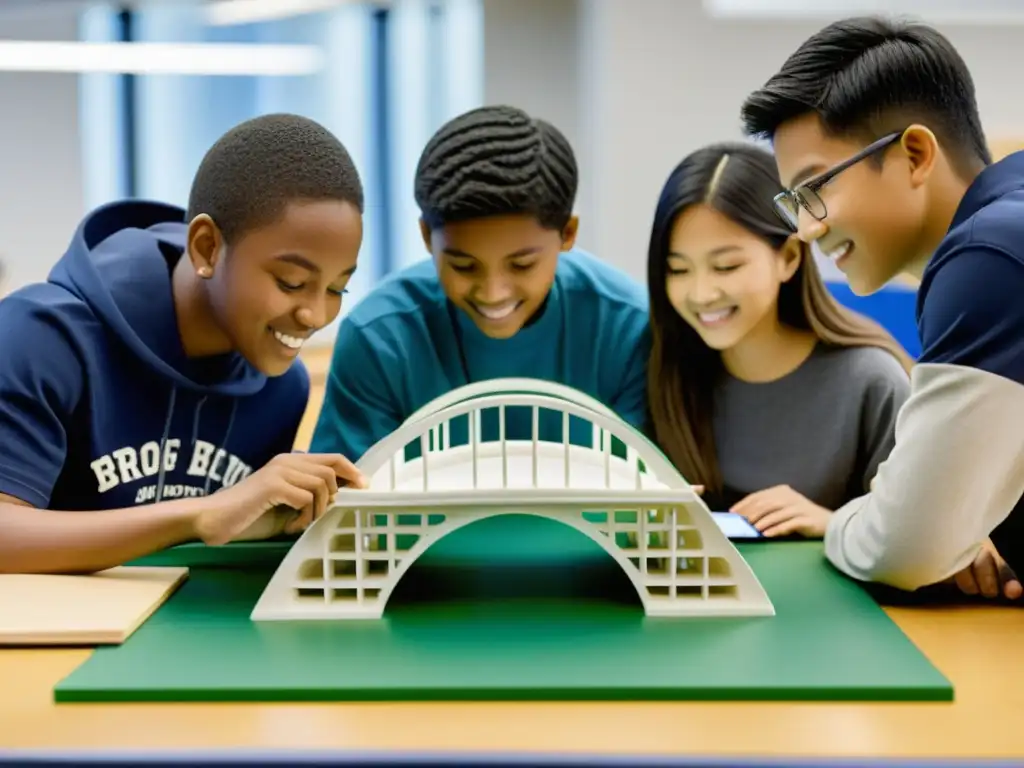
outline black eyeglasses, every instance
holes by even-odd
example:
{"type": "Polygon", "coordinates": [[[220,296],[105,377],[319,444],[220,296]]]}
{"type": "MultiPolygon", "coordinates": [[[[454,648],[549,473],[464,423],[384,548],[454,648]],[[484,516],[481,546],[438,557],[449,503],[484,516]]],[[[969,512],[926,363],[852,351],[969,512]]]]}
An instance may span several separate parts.
{"type": "Polygon", "coordinates": [[[870,144],[855,155],[805,182],[794,189],[781,192],[773,200],[776,212],[783,221],[794,231],[798,230],[799,211],[801,207],[817,220],[822,221],[827,215],[827,209],[819,193],[820,189],[843,171],[896,142],[903,136],[904,131],[899,131],[888,135],[870,144]]]}

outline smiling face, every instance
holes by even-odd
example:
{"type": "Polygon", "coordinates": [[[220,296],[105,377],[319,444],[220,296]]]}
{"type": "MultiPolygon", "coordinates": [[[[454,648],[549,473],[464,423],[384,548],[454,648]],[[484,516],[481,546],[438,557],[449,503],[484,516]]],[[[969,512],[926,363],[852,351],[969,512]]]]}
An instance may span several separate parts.
{"type": "Polygon", "coordinates": [[[676,311],[700,336],[709,347],[721,351],[732,348],[759,330],[778,327],[778,300],[780,285],[791,278],[799,266],[799,250],[786,248],[779,252],[766,242],[716,210],[705,205],[697,205],[684,210],[676,219],[671,231],[666,274],[666,291],[670,302],[676,311]]]}
{"type": "Polygon", "coordinates": [[[355,269],[362,238],[362,216],[351,203],[336,201],[291,202],[276,221],[246,232],[227,250],[214,223],[206,216],[197,217],[190,225],[189,240],[190,258],[205,281],[212,315],[232,347],[265,375],[277,377],[288,370],[308,337],[334,320],[340,310],[343,293],[355,269]]]}
{"type": "MultiPolygon", "coordinates": [[[[816,192],[828,212],[820,221],[800,208],[799,235],[803,241],[812,242],[846,274],[852,290],[862,295],[876,291],[902,271],[908,270],[920,257],[922,234],[925,228],[927,198],[924,185],[935,149],[927,146],[928,137],[919,131],[908,131],[901,142],[894,143],[871,158],[864,159],[843,170],[816,192]]],[[[774,150],[782,182],[790,189],[796,188],[864,150],[864,144],[826,134],[818,116],[809,114],[782,124],[773,137],[774,150]]]]}
{"type": "Polygon", "coordinates": [[[448,224],[433,230],[421,224],[424,240],[435,261],[440,282],[446,295],[455,305],[468,314],[483,333],[491,338],[508,338],[516,334],[542,306],[552,286],[560,252],[571,249],[575,241],[577,221],[574,217],[561,232],[543,227],[534,217],[525,215],[489,217],[448,224]]]}

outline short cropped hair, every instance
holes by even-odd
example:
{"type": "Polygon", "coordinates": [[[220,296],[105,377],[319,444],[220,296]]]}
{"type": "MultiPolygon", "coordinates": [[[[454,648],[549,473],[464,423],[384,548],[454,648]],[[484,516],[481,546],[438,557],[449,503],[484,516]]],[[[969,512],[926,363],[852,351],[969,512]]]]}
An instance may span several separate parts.
{"type": "Polygon", "coordinates": [[[364,193],[358,172],[347,150],[331,132],[313,120],[293,114],[268,114],[240,123],[225,134],[207,151],[193,180],[188,204],[187,221],[202,213],[211,217],[229,244],[250,230],[274,222],[290,202],[302,200],[310,201],[333,200],[350,203],[362,213],[364,208],[364,193]]]}
{"type": "Polygon", "coordinates": [[[946,37],[925,24],[873,16],[849,18],[832,23],[806,40],[765,84],[746,99],[740,112],[747,135],[771,139],[782,123],[811,112],[818,114],[827,132],[837,136],[856,136],[870,140],[918,121],[928,126],[962,171],[992,162],[981,124],[972,77],[964,60],[946,37]]]}
{"type": "Polygon", "coordinates": [[[490,106],[472,110],[448,122],[431,138],[420,157],[415,178],[415,198],[424,221],[432,229],[460,221],[498,215],[524,214],[534,216],[543,227],[561,230],[571,218],[578,186],[578,169],[573,149],[564,135],[552,125],[512,106],[490,106]]]}

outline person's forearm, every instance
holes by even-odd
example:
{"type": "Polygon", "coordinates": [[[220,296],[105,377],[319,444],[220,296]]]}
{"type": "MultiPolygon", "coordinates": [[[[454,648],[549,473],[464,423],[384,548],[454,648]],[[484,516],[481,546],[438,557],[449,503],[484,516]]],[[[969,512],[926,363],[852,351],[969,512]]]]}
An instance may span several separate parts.
{"type": "Polygon", "coordinates": [[[909,591],[942,581],[971,563],[994,528],[1001,523],[1024,493],[1024,456],[1019,425],[1024,424],[1024,390],[1016,383],[985,372],[931,364],[914,370],[914,390],[897,423],[896,446],[887,460],[881,464],[870,493],[844,505],[831,517],[825,537],[825,554],[838,569],[858,580],[879,582],[909,591]]]}
{"type": "Polygon", "coordinates": [[[165,502],[144,507],[99,511],[70,512],[38,509],[0,501],[0,573],[90,573],[108,568],[196,538],[194,522],[203,501],[202,497],[165,502]]]}

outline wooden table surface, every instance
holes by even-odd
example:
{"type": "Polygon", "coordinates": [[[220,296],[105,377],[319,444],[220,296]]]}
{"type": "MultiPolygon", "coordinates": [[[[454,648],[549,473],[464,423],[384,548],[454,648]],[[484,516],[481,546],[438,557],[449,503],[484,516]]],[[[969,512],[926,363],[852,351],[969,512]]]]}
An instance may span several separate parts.
{"type": "MultiPolygon", "coordinates": [[[[220,748],[325,750],[563,752],[615,754],[828,757],[1024,757],[1024,609],[979,606],[947,609],[893,608],[887,611],[955,686],[956,702],[919,704],[659,703],[145,704],[53,704],[52,687],[87,658],[89,650],[0,650],[0,749],[213,749],[220,748]]],[[[329,358],[329,347],[304,356],[314,381],[310,405],[296,445],[306,447],[322,397],[322,380],[329,358]]]]}
{"type": "Polygon", "coordinates": [[[334,749],[404,751],[507,751],[752,756],[1021,757],[1024,747],[1024,609],[974,606],[954,609],[893,608],[888,611],[915,643],[954,682],[956,702],[917,704],[608,703],[137,704],[53,704],[51,687],[86,659],[89,651],[0,649],[0,749],[163,748],[334,749]]]}

